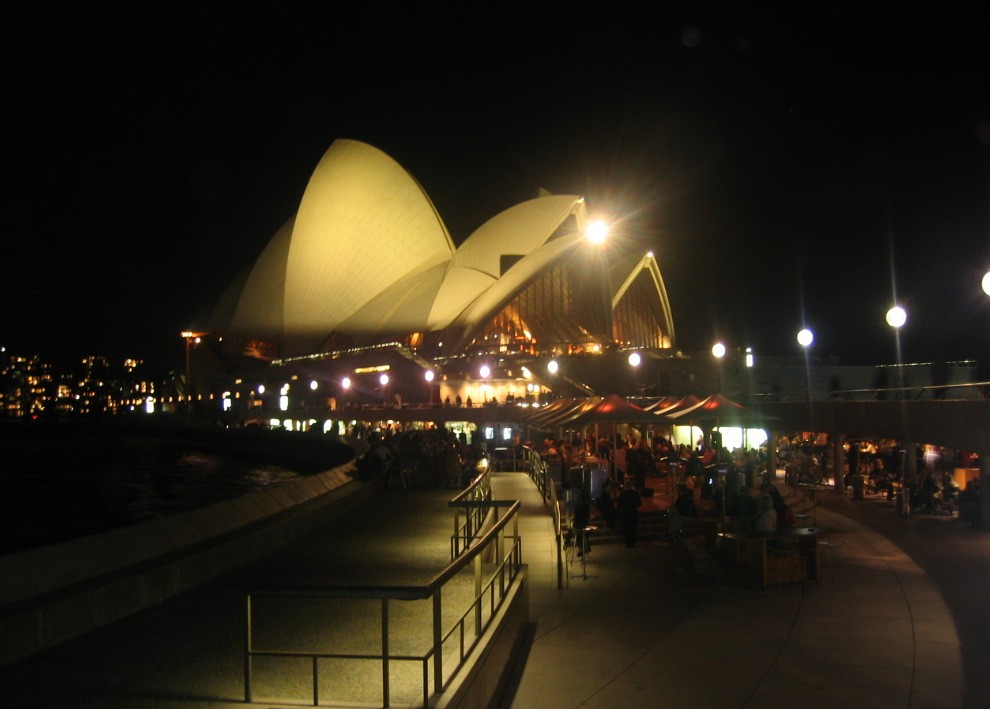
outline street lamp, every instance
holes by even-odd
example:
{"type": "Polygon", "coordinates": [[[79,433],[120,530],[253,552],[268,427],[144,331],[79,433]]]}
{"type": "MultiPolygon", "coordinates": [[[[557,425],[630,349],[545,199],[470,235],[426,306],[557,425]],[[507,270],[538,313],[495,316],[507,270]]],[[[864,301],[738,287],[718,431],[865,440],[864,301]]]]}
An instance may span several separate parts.
{"type": "Polygon", "coordinates": [[[809,350],[814,340],[814,334],[809,328],[802,328],[797,335],[797,341],[804,351],[804,355],[806,367],[806,390],[805,394],[806,398],[810,400],[810,367],[809,350]]]}
{"type": "Polygon", "coordinates": [[[559,368],[559,366],[556,360],[550,360],[547,365],[548,372],[551,374],[556,374],[559,368]]]}
{"type": "Polygon", "coordinates": [[[382,373],[379,379],[383,397],[383,405],[387,405],[387,386],[389,382],[389,375],[382,373]]]}
{"type": "Polygon", "coordinates": [[[424,375],[425,379],[427,383],[429,395],[429,402],[432,406],[433,400],[433,383],[435,376],[434,372],[431,370],[427,370],[424,375]]]}
{"type": "Polygon", "coordinates": [[[887,324],[894,329],[895,339],[897,382],[897,389],[903,388],[903,383],[901,367],[901,346],[899,336],[900,328],[904,326],[906,322],[907,316],[905,309],[899,305],[896,304],[888,310],[885,317],[887,324]]]}
{"type": "Polygon", "coordinates": [[[982,277],[982,288],[985,293],[990,297],[990,270],[982,277]]]}
{"type": "Polygon", "coordinates": [[[186,359],[186,376],[185,380],[187,399],[191,401],[192,392],[191,383],[191,376],[190,355],[191,345],[200,343],[202,337],[208,333],[202,332],[186,331],[180,332],[180,336],[185,339],[186,359]]]}
{"type": "Polygon", "coordinates": [[[629,355],[628,360],[629,365],[634,368],[638,367],[641,363],[641,357],[638,352],[634,352],[629,355]]]}
{"type": "Polygon", "coordinates": [[[716,393],[721,393],[721,362],[726,353],[726,346],[721,342],[716,342],[713,346],[711,351],[716,363],[716,393]]]}

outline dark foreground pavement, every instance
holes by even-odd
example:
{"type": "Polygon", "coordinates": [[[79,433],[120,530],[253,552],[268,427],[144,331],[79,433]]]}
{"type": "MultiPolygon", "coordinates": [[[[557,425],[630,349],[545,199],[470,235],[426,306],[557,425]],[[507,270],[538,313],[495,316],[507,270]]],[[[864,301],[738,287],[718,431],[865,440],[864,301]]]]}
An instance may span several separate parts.
{"type": "MultiPolygon", "coordinates": [[[[683,573],[679,550],[663,541],[642,542],[634,549],[611,544],[593,548],[584,578],[578,565],[567,568],[568,587],[559,591],[551,521],[533,484],[521,473],[495,475],[496,497],[523,499],[523,557],[529,568],[532,634],[502,706],[515,708],[596,707],[983,707],[990,696],[990,612],[981,594],[990,582],[990,535],[966,529],[958,520],[945,517],[899,517],[893,507],[876,500],[854,501],[820,492],[816,523],[829,530],[821,582],[762,589],[741,572],[683,573]]],[[[35,661],[0,673],[0,705],[12,707],[229,707],[243,704],[244,591],[267,583],[423,583],[447,563],[452,524],[447,491],[419,492],[385,491],[371,514],[359,512],[266,560],[133,619],[102,630],[35,661]]]]}

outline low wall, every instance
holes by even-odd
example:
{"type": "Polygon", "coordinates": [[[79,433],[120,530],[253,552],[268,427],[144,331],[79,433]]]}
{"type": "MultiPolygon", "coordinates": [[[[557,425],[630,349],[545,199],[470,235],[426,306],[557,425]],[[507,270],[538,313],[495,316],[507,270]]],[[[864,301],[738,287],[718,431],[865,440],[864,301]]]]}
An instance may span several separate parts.
{"type": "Polygon", "coordinates": [[[529,591],[528,568],[525,566],[508,592],[508,597],[458,674],[437,700],[436,709],[465,709],[484,708],[493,709],[499,705],[526,638],[529,622],[529,591]]]}
{"type": "Polygon", "coordinates": [[[325,524],[369,499],[381,483],[362,483],[352,479],[353,461],[337,468],[302,478],[285,485],[182,513],[62,543],[0,557],[0,667],[21,660],[164,601],[263,556],[325,524]]]}

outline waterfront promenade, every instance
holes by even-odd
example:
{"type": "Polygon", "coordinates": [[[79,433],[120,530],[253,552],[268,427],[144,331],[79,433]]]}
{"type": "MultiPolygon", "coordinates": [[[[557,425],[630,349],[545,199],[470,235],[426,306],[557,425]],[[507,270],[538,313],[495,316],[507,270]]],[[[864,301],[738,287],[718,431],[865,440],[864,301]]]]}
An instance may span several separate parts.
{"type": "MultiPolygon", "coordinates": [[[[514,709],[572,707],[979,707],[990,691],[990,614],[980,592],[990,583],[990,537],[947,517],[898,517],[893,507],[876,500],[853,501],[820,493],[816,522],[830,531],[821,582],[764,589],[733,573],[684,574],[678,549],[663,541],[643,541],[633,550],[620,545],[595,545],[583,580],[579,566],[568,569],[569,588],[558,591],[552,523],[532,482],[522,473],[495,473],[492,486],[498,499],[522,499],[523,559],[529,566],[531,633],[502,706],[514,709]]],[[[375,501],[375,514],[355,513],[279,553],[137,617],[93,633],[43,657],[0,674],[0,694],[6,707],[243,707],[244,592],[267,583],[420,583],[447,563],[450,531],[449,491],[409,492],[390,490],[375,501]]],[[[268,700],[256,706],[285,706],[268,700]]]]}

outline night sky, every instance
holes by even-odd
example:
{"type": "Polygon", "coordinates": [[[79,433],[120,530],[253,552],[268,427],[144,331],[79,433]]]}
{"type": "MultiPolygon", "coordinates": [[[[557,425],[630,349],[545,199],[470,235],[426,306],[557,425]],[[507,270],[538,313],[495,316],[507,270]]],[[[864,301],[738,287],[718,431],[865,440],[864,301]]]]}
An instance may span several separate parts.
{"type": "Polygon", "coordinates": [[[93,4],[70,10],[36,5],[0,25],[3,66],[2,159],[6,197],[0,345],[60,362],[86,354],[142,357],[159,368],[182,368],[180,330],[203,323],[226,284],[255,259],[279,226],[295,212],[312,170],[335,138],[363,139],[390,154],[423,184],[458,244],[487,219],[542,189],[587,196],[590,210],[615,223],[615,237],[655,249],[670,297],[680,350],[707,350],[716,338],[766,354],[796,354],[795,332],[805,323],[816,332],[815,352],[850,364],[894,361],[893,334],[882,318],[895,296],[910,312],[901,343],[907,361],[990,355],[990,299],[979,287],[990,258],[990,27],[977,16],[873,11],[856,4],[779,5],[756,12],[740,3],[670,3],[638,13],[615,3],[541,10],[538,4],[475,4],[431,2],[375,5],[373,11],[341,10],[348,3],[265,4],[253,9],[204,2],[189,8],[93,4]]]}

